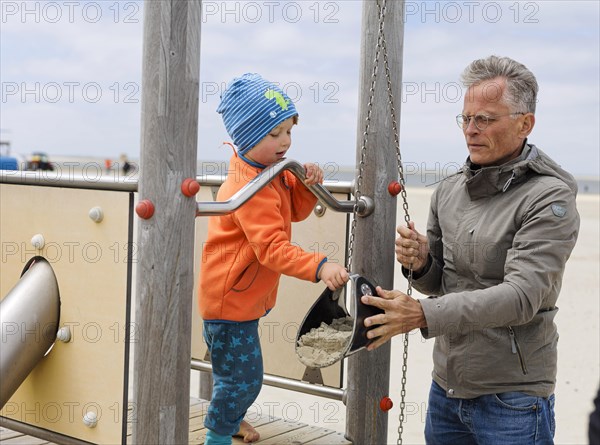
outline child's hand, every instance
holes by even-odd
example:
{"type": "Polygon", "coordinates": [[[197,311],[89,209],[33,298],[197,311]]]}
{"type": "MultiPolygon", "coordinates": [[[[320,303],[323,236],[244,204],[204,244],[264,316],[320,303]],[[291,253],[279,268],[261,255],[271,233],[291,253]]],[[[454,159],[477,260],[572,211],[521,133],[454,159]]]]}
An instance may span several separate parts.
{"type": "Polygon", "coordinates": [[[329,289],[333,291],[338,288],[343,286],[349,279],[349,275],[347,271],[344,267],[340,265],[335,263],[325,262],[322,266],[319,273],[319,278],[326,284],[329,289]]]}
{"type": "Polygon", "coordinates": [[[308,186],[323,182],[323,173],[322,169],[315,164],[311,163],[304,164],[306,180],[305,179],[305,184],[308,186]]]}

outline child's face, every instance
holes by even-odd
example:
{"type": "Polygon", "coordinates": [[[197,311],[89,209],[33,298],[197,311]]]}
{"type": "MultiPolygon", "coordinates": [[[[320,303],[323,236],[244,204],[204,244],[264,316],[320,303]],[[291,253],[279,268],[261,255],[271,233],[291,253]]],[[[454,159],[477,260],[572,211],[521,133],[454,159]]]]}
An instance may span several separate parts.
{"type": "Polygon", "coordinates": [[[253,161],[267,166],[272,164],[283,158],[291,145],[291,130],[294,124],[294,118],[292,117],[284,121],[276,127],[245,155],[248,158],[253,161]]]}

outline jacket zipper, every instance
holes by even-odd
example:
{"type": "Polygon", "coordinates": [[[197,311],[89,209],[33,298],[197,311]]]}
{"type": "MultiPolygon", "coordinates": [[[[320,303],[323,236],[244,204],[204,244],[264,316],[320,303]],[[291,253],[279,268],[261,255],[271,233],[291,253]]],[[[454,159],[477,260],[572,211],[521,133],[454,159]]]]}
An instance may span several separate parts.
{"type": "Polygon", "coordinates": [[[509,335],[511,340],[511,349],[513,354],[517,354],[518,356],[522,371],[524,375],[528,374],[527,368],[519,345],[516,338],[515,333],[512,327],[508,326],[509,335]]]}
{"type": "Polygon", "coordinates": [[[474,254],[475,248],[473,238],[475,228],[471,228],[468,232],[470,236],[469,245],[468,244],[469,250],[469,258],[471,265],[474,261],[474,254]]]}

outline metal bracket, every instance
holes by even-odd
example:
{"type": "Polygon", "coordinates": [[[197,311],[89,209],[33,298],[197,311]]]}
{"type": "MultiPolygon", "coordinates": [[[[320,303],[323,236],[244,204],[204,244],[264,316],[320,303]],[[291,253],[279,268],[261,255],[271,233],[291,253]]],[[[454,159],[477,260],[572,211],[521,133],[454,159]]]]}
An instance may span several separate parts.
{"type": "Polygon", "coordinates": [[[317,384],[324,385],[321,370],[317,368],[306,367],[305,370],[302,380],[308,382],[312,384],[317,384]]]}
{"type": "Polygon", "coordinates": [[[367,196],[361,196],[358,201],[358,208],[357,212],[358,216],[365,217],[371,215],[373,212],[375,207],[375,203],[373,199],[367,196]]]}

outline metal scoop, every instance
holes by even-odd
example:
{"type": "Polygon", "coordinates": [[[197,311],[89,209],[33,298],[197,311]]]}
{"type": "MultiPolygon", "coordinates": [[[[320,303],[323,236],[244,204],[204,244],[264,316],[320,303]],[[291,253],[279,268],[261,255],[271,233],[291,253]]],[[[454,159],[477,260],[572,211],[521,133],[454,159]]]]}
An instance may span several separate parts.
{"type": "Polygon", "coordinates": [[[335,319],[351,317],[353,321],[353,327],[349,340],[340,354],[336,354],[328,359],[318,363],[311,363],[312,367],[320,368],[330,366],[340,360],[366,347],[374,339],[367,339],[366,333],[375,326],[367,328],[364,325],[364,320],[369,317],[383,312],[384,311],[373,306],[364,305],[361,301],[362,295],[376,295],[375,287],[365,278],[356,274],[352,274],[346,286],[333,291],[327,288],[322,293],[306,315],[299,329],[296,340],[296,352],[301,362],[305,363],[302,356],[299,352],[299,342],[301,337],[309,332],[314,328],[319,328],[322,322],[330,326],[335,319]],[[345,302],[348,292],[351,303],[349,312],[346,306],[345,302]]]}

